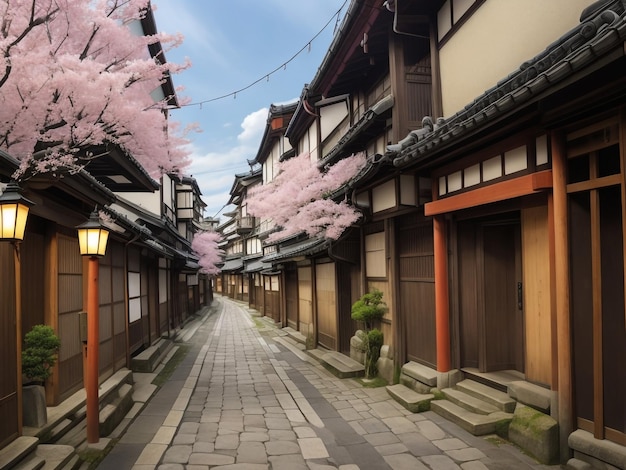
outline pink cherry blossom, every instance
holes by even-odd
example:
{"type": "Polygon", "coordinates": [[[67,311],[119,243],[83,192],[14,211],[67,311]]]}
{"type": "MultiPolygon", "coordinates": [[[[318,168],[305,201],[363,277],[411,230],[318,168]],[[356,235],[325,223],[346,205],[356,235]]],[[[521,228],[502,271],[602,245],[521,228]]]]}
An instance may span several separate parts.
{"type": "Polygon", "coordinates": [[[216,266],[222,261],[223,251],[217,247],[221,239],[221,235],[213,231],[203,231],[194,235],[191,246],[194,253],[199,256],[199,263],[201,267],[201,272],[211,275],[214,274],[218,274],[221,270],[216,266]]]}
{"type": "Polygon", "coordinates": [[[85,154],[92,146],[107,143],[115,145],[134,158],[156,179],[162,172],[178,172],[189,164],[189,153],[184,149],[187,142],[185,131],[168,124],[165,111],[168,97],[156,103],[150,93],[160,87],[165,76],[175,74],[189,67],[190,63],[178,64],[166,62],[164,57],[151,57],[147,46],[159,42],[165,52],[181,43],[182,36],[161,34],[146,36],[138,33],[137,23],[151,6],[148,0],[0,0],[0,10],[3,20],[0,26],[0,147],[22,162],[16,176],[24,178],[37,172],[77,171],[94,155],[85,154]]]}
{"type": "Polygon", "coordinates": [[[248,199],[248,211],[254,216],[272,220],[279,229],[266,238],[269,243],[300,233],[305,232],[310,236],[338,239],[345,230],[359,219],[359,212],[345,201],[336,202],[327,196],[343,186],[361,170],[366,162],[364,153],[356,154],[341,160],[324,172],[320,171],[307,152],[279,164],[279,175],[269,183],[251,188],[248,199]]]}

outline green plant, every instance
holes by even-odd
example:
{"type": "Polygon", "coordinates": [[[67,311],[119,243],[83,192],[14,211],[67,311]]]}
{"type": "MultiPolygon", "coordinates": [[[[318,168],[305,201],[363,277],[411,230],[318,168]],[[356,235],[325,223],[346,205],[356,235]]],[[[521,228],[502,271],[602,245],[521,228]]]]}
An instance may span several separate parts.
{"type": "Polygon", "coordinates": [[[380,350],[383,344],[383,333],[377,329],[372,329],[367,333],[366,350],[365,370],[366,378],[370,379],[376,377],[378,371],[377,366],[377,362],[380,356],[380,350]]]}
{"type": "Polygon", "coordinates": [[[380,290],[375,289],[370,292],[365,294],[351,306],[351,316],[353,320],[364,322],[367,330],[371,330],[373,321],[382,319],[387,309],[386,303],[382,300],[383,294],[380,290]]]}
{"type": "Polygon", "coordinates": [[[57,355],[60,347],[60,340],[54,331],[52,327],[45,325],[36,325],[25,335],[22,353],[22,373],[32,382],[36,382],[43,383],[51,374],[57,359],[57,355]]]}
{"type": "Polygon", "coordinates": [[[366,335],[363,342],[365,353],[365,375],[367,379],[371,379],[377,376],[377,362],[380,356],[380,350],[383,344],[383,333],[377,329],[372,329],[373,322],[381,320],[387,310],[387,306],[382,299],[383,293],[377,289],[373,289],[372,291],[365,294],[351,306],[351,319],[365,323],[366,331],[366,335]]]}

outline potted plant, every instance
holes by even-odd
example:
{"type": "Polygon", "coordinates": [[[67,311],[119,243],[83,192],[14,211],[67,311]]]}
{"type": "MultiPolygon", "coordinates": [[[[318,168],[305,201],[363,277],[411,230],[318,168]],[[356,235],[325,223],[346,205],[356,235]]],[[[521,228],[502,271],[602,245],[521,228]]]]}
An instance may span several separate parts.
{"type": "Polygon", "coordinates": [[[366,379],[372,379],[378,374],[377,363],[380,356],[380,349],[383,344],[383,334],[378,328],[372,328],[373,324],[381,320],[387,310],[387,306],[382,299],[383,295],[381,291],[375,289],[370,292],[365,294],[352,305],[351,314],[352,319],[365,323],[366,334],[363,340],[363,346],[365,354],[365,373],[366,379]]]}
{"type": "Polygon", "coordinates": [[[46,380],[52,373],[57,357],[61,342],[51,326],[43,325],[35,325],[25,336],[23,344],[22,357],[22,372],[26,379],[22,390],[23,394],[23,423],[27,426],[42,427],[47,421],[47,416],[44,384],[46,380]]]}

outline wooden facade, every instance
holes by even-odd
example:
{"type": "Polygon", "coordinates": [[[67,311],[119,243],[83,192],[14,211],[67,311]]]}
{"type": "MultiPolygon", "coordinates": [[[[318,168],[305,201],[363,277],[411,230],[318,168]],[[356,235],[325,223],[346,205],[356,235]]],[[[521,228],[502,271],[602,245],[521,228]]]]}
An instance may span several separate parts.
{"type": "MultiPolygon", "coordinates": [[[[590,451],[595,459],[608,458],[590,449],[604,440],[626,448],[625,377],[620,366],[626,358],[625,316],[626,116],[624,97],[624,2],[606,0],[584,10],[575,28],[553,15],[560,37],[507,76],[495,78],[485,93],[447,110],[448,118],[435,119],[459,96],[450,84],[460,77],[453,47],[465,51],[464,21],[454,23],[439,38],[435,27],[438,13],[417,2],[397,8],[395,18],[355,1],[351,4],[352,21],[342,29],[342,40],[351,45],[368,33],[369,60],[364,62],[361,50],[336,49],[301,96],[308,110],[324,110],[317,115],[296,111],[287,133],[296,152],[311,151],[323,167],[357,151],[366,151],[373,162],[344,196],[363,212],[357,231],[358,261],[337,253],[344,239],[316,252],[301,252],[273,260],[272,274],[281,271],[280,315],[275,312],[271,279],[263,275],[264,301],[250,300],[266,314],[308,336],[308,345],[343,351],[353,328],[347,313],[356,296],[373,289],[381,290],[389,309],[380,325],[397,367],[411,360],[435,369],[442,379],[455,370],[472,377],[502,371],[548,392],[561,435],[561,460],[566,460],[573,450],[590,451]],[[592,436],[588,450],[574,443],[579,430],[592,436]],[[390,21],[403,19],[410,35],[395,34],[390,21]],[[321,120],[334,112],[335,129],[321,120]],[[391,109],[381,106],[386,97],[393,97],[391,109]],[[441,70],[442,61],[452,70],[441,70]],[[345,101],[346,115],[339,114],[345,101]]],[[[498,1],[470,2],[466,14],[490,27],[497,23],[498,1]]],[[[494,57],[479,57],[488,64],[494,57]]]]}

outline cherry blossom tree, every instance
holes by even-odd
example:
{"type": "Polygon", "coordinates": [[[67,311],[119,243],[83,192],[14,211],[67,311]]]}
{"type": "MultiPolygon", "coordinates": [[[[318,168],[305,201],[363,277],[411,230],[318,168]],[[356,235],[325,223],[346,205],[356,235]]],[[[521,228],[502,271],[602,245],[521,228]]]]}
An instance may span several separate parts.
{"type": "Polygon", "coordinates": [[[359,212],[345,201],[335,202],[329,196],[356,175],[366,162],[364,153],[356,154],[341,160],[324,172],[320,171],[315,163],[311,161],[309,153],[304,153],[279,164],[279,174],[269,183],[253,187],[248,194],[248,212],[257,217],[273,220],[278,229],[269,236],[267,242],[273,242],[305,231],[310,236],[316,236],[337,240],[347,228],[358,220],[360,216],[359,212]]]}
{"type": "Polygon", "coordinates": [[[222,260],[223,250],[219,249],[218,244],[222,238],[217,232],[211,231],[204,231],[198,233],[193,237],[191,246],[194,253],[199,256],[199,263],[201,267],[201,272],[211,275],[212,274],[218,274],[221,270],[217,266],[222,260]]]}
{"type": "Polygon", "coordinates": [[[189,67],[190,63],[174,64],[166,61],[163,56],[151,57],[147,47],[159,43],[164,53],[182,43],[182,36],[161,34],[147,35],[138,34],[136,27],[151,6],[149,0],[0,0],[0,147],[22,162],[16,177],[24,178],[40,172],[75,171],[97,156],[89,153],[91,147],[103,144],[116,146],[137,160],[151,176],[157,177],[162,172],[177,172],[189,165],[189,154],[183,149],[187,141],[185,131],[169,126],[164,111],[169,97],[156,103],[151,95],[168,75],[176,74],[189,67]]]}

